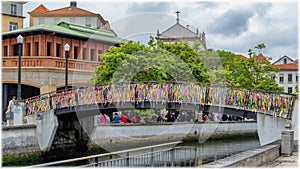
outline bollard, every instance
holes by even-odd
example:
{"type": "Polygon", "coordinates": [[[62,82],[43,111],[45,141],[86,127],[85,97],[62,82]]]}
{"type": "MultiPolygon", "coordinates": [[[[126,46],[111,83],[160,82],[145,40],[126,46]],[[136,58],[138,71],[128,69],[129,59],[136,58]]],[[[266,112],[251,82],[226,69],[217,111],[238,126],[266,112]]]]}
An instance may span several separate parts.
{"type": "Polygon", "coordinates": [[[281,152],[282,156],[291,156],[293,151],[293,147],[294,135],[294,131],[292,130],[284,130],[286,131],[282,131],[281,140],[281,152]]]}

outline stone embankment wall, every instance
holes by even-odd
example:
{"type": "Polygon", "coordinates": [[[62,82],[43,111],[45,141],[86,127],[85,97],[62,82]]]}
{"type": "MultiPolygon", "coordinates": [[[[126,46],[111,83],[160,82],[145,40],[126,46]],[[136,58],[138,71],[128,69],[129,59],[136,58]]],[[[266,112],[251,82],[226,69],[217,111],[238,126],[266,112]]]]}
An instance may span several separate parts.
{"type": "Polygon", "coordinates": [[[40,150],[37,137],[36,136],[36,126],[34,125],[24,125],[20,126],[7,126],[2,128],[2,152],[3,156],[8,155],[20,155],[37,152],[40,152],[40,150]]]}
{"type": "Polygon", "coordinates": [[[110,151],[113,151],[121,147],[134,147],[137,143],[140,146],[145,146],[153,144],[157,144],[166,142],[187,140],[191,139],[195,139],[200,142],[204,142],[210,138],[220,138],[236,136],[248,135],[252,135],[257,134],[257,125],[255,121],[247,122],[218,122],[196,123],[163,123],[163,125],[158,123],[152,124],[133,124],[101,125],[96,126],[90,137],[91,140],[89,146],[100,146],[100,147],[110,151]]]}

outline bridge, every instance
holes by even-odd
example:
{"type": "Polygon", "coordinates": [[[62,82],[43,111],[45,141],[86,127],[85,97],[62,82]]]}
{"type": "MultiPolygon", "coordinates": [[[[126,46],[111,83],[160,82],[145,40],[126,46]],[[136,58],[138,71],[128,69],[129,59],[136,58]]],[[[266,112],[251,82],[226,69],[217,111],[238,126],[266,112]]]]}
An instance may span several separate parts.
{"type": "Polygon", "coordinates": [[[174,141],[182,140],[187,134],[195,136],[204,141],[213,134],[216,130],[227,132],[233,128],[242,131],[250,131],[251,126],[257,125],[259,137],[262,145],[278,139],[281,132],[277,130],[287,122],[293,122],[291,130],[297,130],[297,99],[296,95],[291,94],[242,88],[243,87],[229,87],[222,85],[195,83],[151,82],[143,83],[115,83],[96,86],[94,85],[79,85],[69,90],[60,91],[37,96],[24,100],[24,104],[17,106],[25,116],[27,123],[36,125],[36,132],[39,148],[43,151],[49,152],[49,156],[51,156],[51,150],[59,150],[60,154],[66,155],[65,149],[74,154],[74,151],[69,151],[71,147],[64,148],[63,145],[72,145],[79,152],[86,152],[87,147],[97,146],[101,145],[102,148],[111,150],[119,144],[124,145],[120,142],[113,142],[121,140],[129,142],[133,140],[146,145],[153,142],[174,141]],[[149,125],[138,124],[126,125],[103,125],[95,123],[100,112],[104,112],[112,116],[112,112],[136,109],[165,109],[179,112],[183,110],[188,112],[219,113],[242,116],[257,119],[257,124],[252,123],[219,123],[218,121],[206,123],[201,122],[195,123],[188,122],[182,123],[169,123],[149,125]]]}
{"type": "Polygon", "coordinates": [[[255,118],[257,113],[260,113],[286,119],[291,119],[296,99],[295,95],[284,93],[280,93],[272,91],[265,91],[252,89],[228,87],[221,85],[194,83],[138,83],[134,84],[110,84],[97,86],[91,85],[87,86],[83,85],[72,89],[72,90],[56,92],[33,97],[25,100],[25,111],[28,116],[50,110],[54,110],[56,115],[77,112],[79,116],[90,116],[100,114],[96,110],[103,112],[114,112],[122,110],[139,109],[156,109],[183,110],[197,110],[207,112],[226,112],[226,114],[245,116],[251,118],[255,118]]]}

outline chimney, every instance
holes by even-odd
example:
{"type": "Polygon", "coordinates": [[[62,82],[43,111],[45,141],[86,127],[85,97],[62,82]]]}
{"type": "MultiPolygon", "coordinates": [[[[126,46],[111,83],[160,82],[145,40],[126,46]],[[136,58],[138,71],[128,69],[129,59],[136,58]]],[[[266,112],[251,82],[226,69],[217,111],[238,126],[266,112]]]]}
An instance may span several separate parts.
{"type": "Polygon", "coordinates": [[[71,1],[70,3],[70,7],[71,6],[77,7],[77,1],[71,1]]]}

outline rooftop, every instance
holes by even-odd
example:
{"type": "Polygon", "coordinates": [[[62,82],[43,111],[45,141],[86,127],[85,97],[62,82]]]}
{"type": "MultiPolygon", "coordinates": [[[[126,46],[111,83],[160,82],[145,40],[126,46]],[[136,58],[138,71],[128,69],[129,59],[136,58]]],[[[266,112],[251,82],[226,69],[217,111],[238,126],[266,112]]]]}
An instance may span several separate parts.
{"type": "Polygon", "coordinates": [[[283,64],[277,65],[272,65],[275,67],[279,68],[281,70],[299,70],[299,67],[298,62],[296,63],[283,64]]]}
{"type": "Polygon", "coordinates": [[[126,41],[125,39],[118,38],[114,33],[110,31],[100,30],[82,26],[68,23],[64,22],[62,22],[57,25],[49,24],[43,24],[24,28],[2,33],[2,38],[8,37],[11,36],[16,36],[20,34],[31,34],[35,32],[40,33],[41,31],[46,32],[55,33],[70,36],[87,39],[85,40],[91,39],[99,41],[102,41],[110,43],[120,43],[126,41]]]}
{"type": "Polygon", "coordinates": [[[42,4],[30,12],[27,13],[34,17],[98,17],[104,25],[107,23],[108,23],[100,14],[94,13],[81,8],[77,7],[77,3],[75,4],[70,4],[70,6],[53,10],[50,10],[43,5],[42,4]]]}

